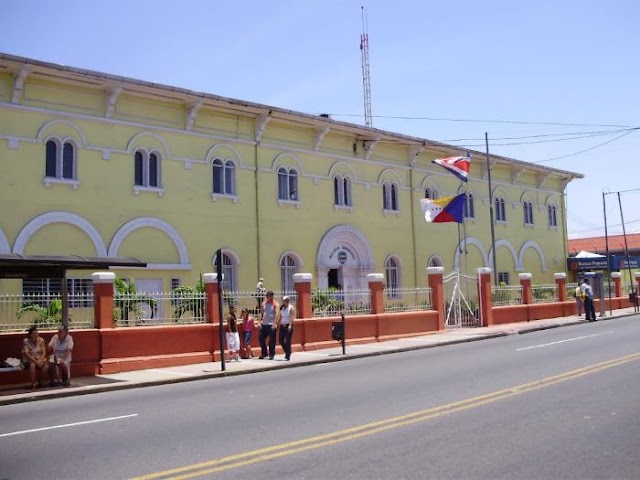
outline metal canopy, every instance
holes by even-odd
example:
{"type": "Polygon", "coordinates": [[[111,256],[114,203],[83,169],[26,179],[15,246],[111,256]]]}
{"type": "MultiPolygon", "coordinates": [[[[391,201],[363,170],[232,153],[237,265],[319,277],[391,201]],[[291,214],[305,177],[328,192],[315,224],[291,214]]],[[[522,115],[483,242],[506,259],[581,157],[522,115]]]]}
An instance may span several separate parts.
{"type": "Polygon", "coordinates": [[[94,257],[72,256],[32,255],[8,254],[0,254],[0,278],[65,278],[67,270],[103,270],[115,267],[145,268],[147,264],[134,258],[126,257],[94,257]]]}

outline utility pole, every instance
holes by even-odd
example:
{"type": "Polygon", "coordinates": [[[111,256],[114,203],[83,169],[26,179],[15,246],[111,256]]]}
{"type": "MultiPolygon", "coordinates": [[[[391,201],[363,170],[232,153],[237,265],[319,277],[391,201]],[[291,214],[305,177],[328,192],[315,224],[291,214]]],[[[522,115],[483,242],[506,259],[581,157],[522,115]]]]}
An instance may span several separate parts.
{"type": "Polygon", "coordinates": [[[372,127],[371,91],[370,78],[369,46],[368,33],[368,23],[366,11],[363,5],[361,6],[362,22],[362,33],[360,37],[361,62],[362,66],[363,89],[364,108],[365,126],[372,127]]]}
{"type": "Polygon", "coordinates": [[[493,195],[492,188],[491,171],[489,151],[488,133],[485,131],[486,160],[488,183],[489,204],[490,220],[491,245],[493,269],[494,285],[498,286],[499,282],[498,282],[497,259],[497,253],[495,249],[495,233],[494,216],[493,195]]]}

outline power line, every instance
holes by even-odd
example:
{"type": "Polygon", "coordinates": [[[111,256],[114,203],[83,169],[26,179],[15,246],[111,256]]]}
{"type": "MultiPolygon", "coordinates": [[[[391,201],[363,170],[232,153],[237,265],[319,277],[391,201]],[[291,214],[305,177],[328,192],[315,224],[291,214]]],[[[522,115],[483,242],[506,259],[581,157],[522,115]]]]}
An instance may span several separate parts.
{"type": "MultiPolygon", "coordinates": [[[[431,117],[396,116],[379,115],[373,115],[373,118],[409,120],[440,121],[455,122],[478,123],[493,123],[506,124],[529,125],[564,126],[597,127],[622,128],[640,128],[637,126],[613,124],[599,124],[577,123],[551,122],[520,121],[512,120],[478,119],[445,118],[431,117]]],[[[362,117],[362,115],[357,114],[330,113],[335,117],[362,117]]]]}
{"type": "Polygon", "coordinates": [[[565,158],[581,154],[598,148],[613,142],[626,136],[638,130],[634,128],[634,129],[628,131],[614,138],[589,148],[585,149],[572,153],[543,160],[530,163],[542,163],[551,161],[565,158]]]}
{"type": "MultiPolygon", "coordinates": [[[[626,131],[633,128],[628,128],[613,130],[587,131],[544,134],[531,135],[514,137],[498,137],[492,138],[493,141],[512,140],[526,139],[535,138],[541,138],[561,136],[576,135],[600,134],[615,133],[626,131]]],[[[453,139],[443,140],[443,142],[451,142],[474,141],[481,141],[485,139],[481,138],[463,138],[461,139],[453,139]]]]}
{"type": "MultiPolygon", "coordinates": [[[[609,135],[621,132],[622,131],[630,133],[636,129],[628,129],[624,130],[616,130],[611,132],[597,133],[592,133],[574,137],[553,139],[517,142],[497,143],[494,141],[490,142],[492,147],[526,145],[546,143],[552,143],[564,141],[568,141],[609,135]]],[[[466,147],[479,147],[484,146],[483,144],[465,144],[466,147]]]]}

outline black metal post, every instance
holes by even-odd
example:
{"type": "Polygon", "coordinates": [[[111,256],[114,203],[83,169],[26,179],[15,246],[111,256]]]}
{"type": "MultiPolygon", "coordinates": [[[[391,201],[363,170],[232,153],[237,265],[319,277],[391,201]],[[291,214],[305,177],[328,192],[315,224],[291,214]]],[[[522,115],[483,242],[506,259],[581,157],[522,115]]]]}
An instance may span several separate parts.
{"type": "Polygon", "coordinates": [[[607,193],[603,192],[603,211],[604,215],[605,237],[606,256],[607,262],[608,286],[609,293],[609,297],[610,315],[612,315],[611,285],[611,263],[609,250],[608,237],[607,221],[606,206],[606,194],[607,193]]]}
{"type": "Polygon", "coordinates": [[[226,371],[225,356],[225,340],[223,320],[223,291],[222,258],[222,250],[218,249],[216,253],[216,269],[218,284],[218,302],[219,324],[219,338],[220,344],[221,366],[222,371],[226,371]]]}
{"type": "Polygon", "coordinates": [[[635,288],[629,256],[625,225],[622,207],[621,202],[620,192],[617,192],[619,206],[620,212],[623,231],[624,244],[625,248],[625,256],[627,264],[627,267],[630,279],[631,287],[631,292],[633,296],[634,302],[634,312],[638,310],[637,293],[635,288]]]}
{"type": "Polygon", "coordinates": [[[342,346],[342,354],[346,356],[346,338],[345,321],[345,317],[344,313],[341,314],[342,334],[342,342],[341,340],[342,346]]]}
{"type": "Polygon", "coordinates": [[[490,221],[491,243],[492,247],[491,249],[492,253],[494,285],[498,287],[498,276],[495,246],[495,236],[494,213],[491,173],[489,153],[488,133],[485,131],[486,157],[488,181],[489,199],[490,221]]]}

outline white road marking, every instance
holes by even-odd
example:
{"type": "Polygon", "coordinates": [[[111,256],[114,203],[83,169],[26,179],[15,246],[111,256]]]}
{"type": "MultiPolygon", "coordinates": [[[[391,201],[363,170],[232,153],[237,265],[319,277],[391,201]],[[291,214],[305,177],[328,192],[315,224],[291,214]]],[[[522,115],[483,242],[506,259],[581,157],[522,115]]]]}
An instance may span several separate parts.
{"type": "Polygon", "coordinates": [[[26,430],[14,432],[0,434],[0,437],[6,437],[24,434],[55,429],[64,428],[82,425],[97,423],[128,418],[138,416],[137,412],[136,414],[132,414],[115,417],[85,421],[67,424],[46,427],[26,430]]]}
{"type": "Polygon", "coordinates": [[[543,344],[525,347],[516,349],[516,351],[520,351],[532,349],[541,348],[553,345],[560,344],[572,341],[585,339],[594,337],[606,334],[614,333],[614,331],[607,331],[605,332],[599,333],[571,338],[554,342],[543,344]]]}

